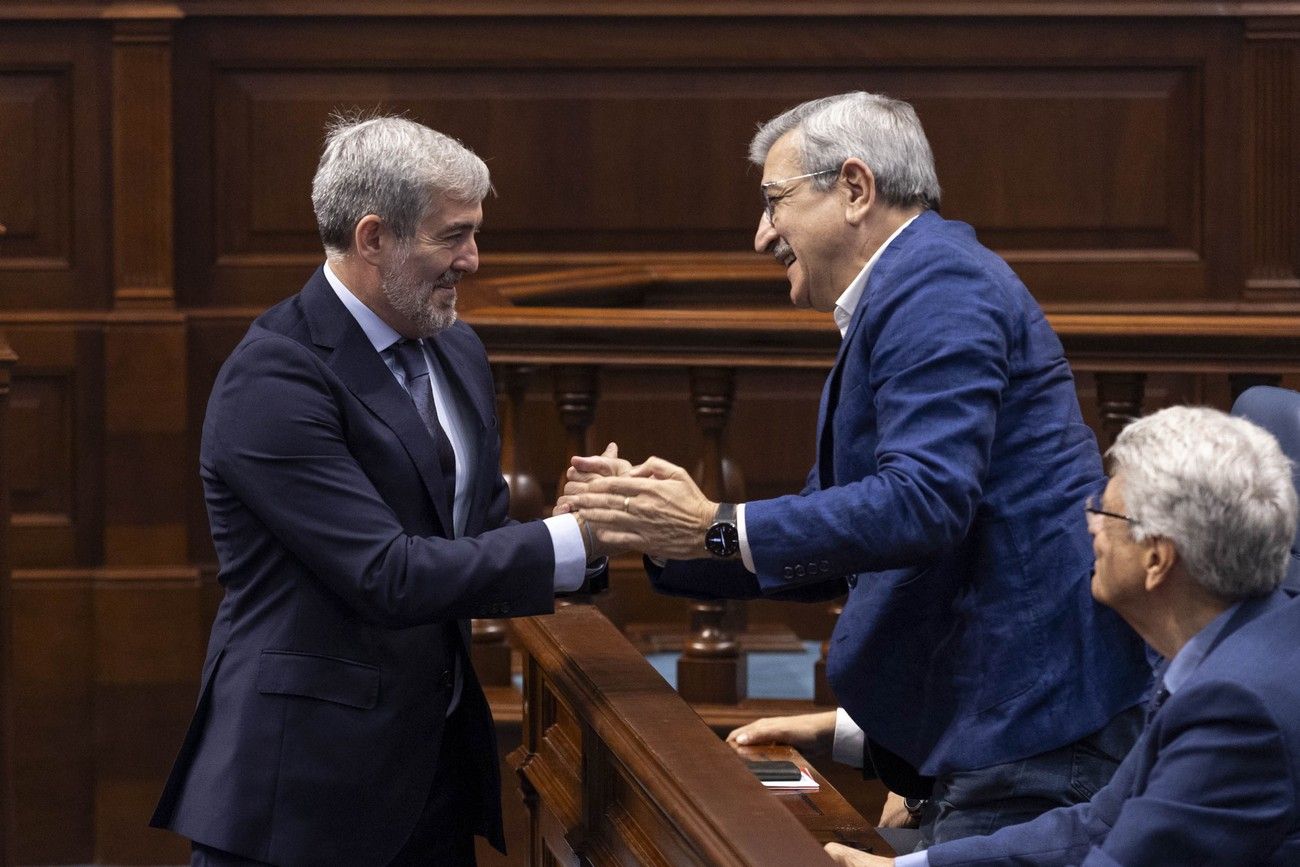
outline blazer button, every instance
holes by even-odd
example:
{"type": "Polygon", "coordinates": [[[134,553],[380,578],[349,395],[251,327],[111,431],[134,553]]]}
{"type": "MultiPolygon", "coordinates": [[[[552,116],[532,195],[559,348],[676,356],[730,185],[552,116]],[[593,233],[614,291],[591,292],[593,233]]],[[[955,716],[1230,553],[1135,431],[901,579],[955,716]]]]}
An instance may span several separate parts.
{"type": "Polygon", "coordinates": [[[807,564],[807,574],[811,576],[812,575],[817,575],[819,572],[818,562],[814,561],[807,564]]]}
{"type": "Polygon", "coordinates": [[[855,588],[858,580],[858,577],[856,573],[847,575],[847,584],[850,589],[855,588]]]}
{"type": "Polygon", "coordinates": [[[445,670],[441,673],[440,680],[442,686],[447,689],[452,689],[454,686],[454,681],[453,672],[450,670],[445,670]]]}
{"type": "Polygon", "coordinates": [[[820,570],[823,572],[829,572],[831,567],[829,561],[824,559],[820,564],[820,570]]]}
{"type": "Polygon", "coordinates": [[[794,569],[790,566],[786,566],[783,570],[783,574],[786,579],[794,578],[794,569]]]}
{"type": "Polygon", "coordinates": [[[805,568],[803,564],[797,564],[794,568],[795,575],[798,577],[803,577],[805,574],[805,568]]]}

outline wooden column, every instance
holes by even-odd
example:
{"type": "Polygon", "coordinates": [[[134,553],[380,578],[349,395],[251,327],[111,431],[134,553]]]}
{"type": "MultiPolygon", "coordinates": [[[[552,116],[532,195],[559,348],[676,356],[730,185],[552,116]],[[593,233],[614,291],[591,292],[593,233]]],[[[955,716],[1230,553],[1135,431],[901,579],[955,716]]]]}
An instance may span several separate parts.
{"type": "Polygon", "coordinates": [[[1248,242],[1246,249],[1246,295],[1261,300],[1300,300],[1300,172],[1295,151],[1300,144],[1300,18],[1248,20],[1246,30],[1247,98],[1243,102],[1247,116],[1244,154],[1248,183],[1243,191],[1248,242]]]}
{"type": "Polygon", "coordinates": [[[1103,440],[1101,444],[1103,451],[1111,445],[1120,431],[1132,420],[1141,416],[1145,388],[1146,374],[1138,372],[1097,372],[1095,376],[1098,406],[1103,430],[1103,440]]]}
{"type": "MultiPolygon", "coordinates": [[[[590,441],[589,429],[593,421],[599,393],[598,369],[591,365],[556,365],[554,369],[554,396],[557,408],[566,431],[566,447],[569,455],[590,455],[593,451],[590,441]]],[[[561,472],[557,488],[557,495],[563,491],[567,464],[561,472]]]]}
{"type": "Polygon", "coordinates": [[[18,358],[0,334],[0,867],[12,867],[16,864],[14,839],[16,833],[14,791],[14,721],[13,694],[14,690],[12,600],[11,579],[8,554],[8,536],[10,524],[9,491],[6,457],[9,453],[7,419],[13,367],[18,358]]]}
{"type": "MultiPolygon", "coordinates": [[[[691,605],[691,627],[678,662],[678,692],[690,703],[736,704],[747,696],[747,657],[741,652],[728,616],[729,602],[698,602],[691,605]]],[[[734,393],[734,371],[728,368],[692,368],[691,373],[691,393],[697,421],[703,436],[703,463],[698,481],[703,492],[709,499],[717,501],[725,498],[723,460],[723,437],[730,414],[734,393]]],[[[731,620],[744,620],[733,616],[731,620]]]]}
{"type": "Polygon", "coordinates": [[[114,22],[112,41],[113,237],[114,307],[165,309],[174,308],[173,267],[173,182],[171,20],[128,20],[114,22]]]}

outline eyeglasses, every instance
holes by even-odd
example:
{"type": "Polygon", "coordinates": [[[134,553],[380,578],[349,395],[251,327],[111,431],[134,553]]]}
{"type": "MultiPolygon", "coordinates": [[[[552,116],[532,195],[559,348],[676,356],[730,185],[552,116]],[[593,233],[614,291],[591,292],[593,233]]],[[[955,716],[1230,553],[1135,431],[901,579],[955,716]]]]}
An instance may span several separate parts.
{"type": "Polygon", "coordinates": [[[838,174],[839,168],[834,168],[804,174],[787,178],[764,182],[760,184],[760,190],[765,210],[769,223],[774,222],[774,210],[776,202],[780,200],[780,196],[774,199],[769,194],[769,189],[776,186],[788,184],[792,182],[828,174],[838,174]]]}
{"type": "Polygon", "coordinates": [[[1099,499],[1096,495],[1087,497],[1084,506],[1084,510],[1087,515],[1090,529],[1100,522],[1100,518],[1107,517],[1118,519],[1135,525],[1140,523],[1136,518],[1122,514],[1104,510],[1099,508],[1099,499]]]}

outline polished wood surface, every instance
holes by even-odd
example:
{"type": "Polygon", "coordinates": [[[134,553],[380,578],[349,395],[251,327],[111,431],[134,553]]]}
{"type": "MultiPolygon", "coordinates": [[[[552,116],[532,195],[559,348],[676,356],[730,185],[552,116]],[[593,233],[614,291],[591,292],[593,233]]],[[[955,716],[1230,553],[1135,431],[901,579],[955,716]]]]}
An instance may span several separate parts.
{"type": "MultiPolygon", "coordinates": [[[[754,124],[803,99],[849,88],[881,89],[914,102],[934,144],[947,216],[967,221],[1016,268],[1045,306],[1075,368],[1085,417],[1104,440],[1131,415],[1181,401],[1228,407],[1233,393],[1254,380],[1300,385],[1299,3],[1180,0],[466,0],[195,0],[191,2],[0,2],[0,324],[16,352],[5,454],[13,509],[10,527],[15,857],[19,863],[181,863],[184,841],[143,827],[191,711],[208,627],[220,595],[195,465],[204,407],[218,368],[257,312],[297,290],[321,258],[307,194],[326,116],[339,107],[397,110],[459,136],[489,161],[498,195],[487,202],[481,272],[463,286],[461,309],[486,341],[499,376],[508,472],[522,518],[543,513],[570,452],[616,440],[630,458],[660,455],[688,467],[741,475],[746,498],[798,491],[811,460],[818,393],[839,341],[828,316],[790,309],[781,269],[752,250],[759,174],[743,157],[754,124]],[[702,432],[690,370],[732,380],[724,428],[702,432]]],[[[625,559],[598,604],[614,622],[655,635],[690,624],[687,604],[651,594],[635,557],[625,559]]],[[[834,618],[827,606],[749,605],[751,634],[769,628],[821,641],[834,618]]],[[[476,650],[503,689],[508,636],[492,624],[479,627],[476,650]]],[[[744,718],[755,701],[710,709],[710,721],[744,718]]]]}
{"type": "Polygon", "coordinates": [[[531,811],[529,864],[789,865],[831,863],[799,819],[807,819],[822,834],[832,833],[815,807],[796,813],[777,801],[600,612],[589,606],[569,606],[550,616],[519,621],[515,632],[525,655],[523,743],[514,756],[531,811]]]}

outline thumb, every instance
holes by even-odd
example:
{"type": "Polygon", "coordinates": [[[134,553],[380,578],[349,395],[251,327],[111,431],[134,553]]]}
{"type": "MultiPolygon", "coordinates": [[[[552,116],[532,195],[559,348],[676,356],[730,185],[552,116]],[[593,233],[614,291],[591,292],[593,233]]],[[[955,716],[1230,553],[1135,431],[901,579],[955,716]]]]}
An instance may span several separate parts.
{"type": "Polygon", "coordinates": [[[618,459],[618,447],[616,442],[610,442],[602,454],[602,457],[614,459],[618,459]]]}

